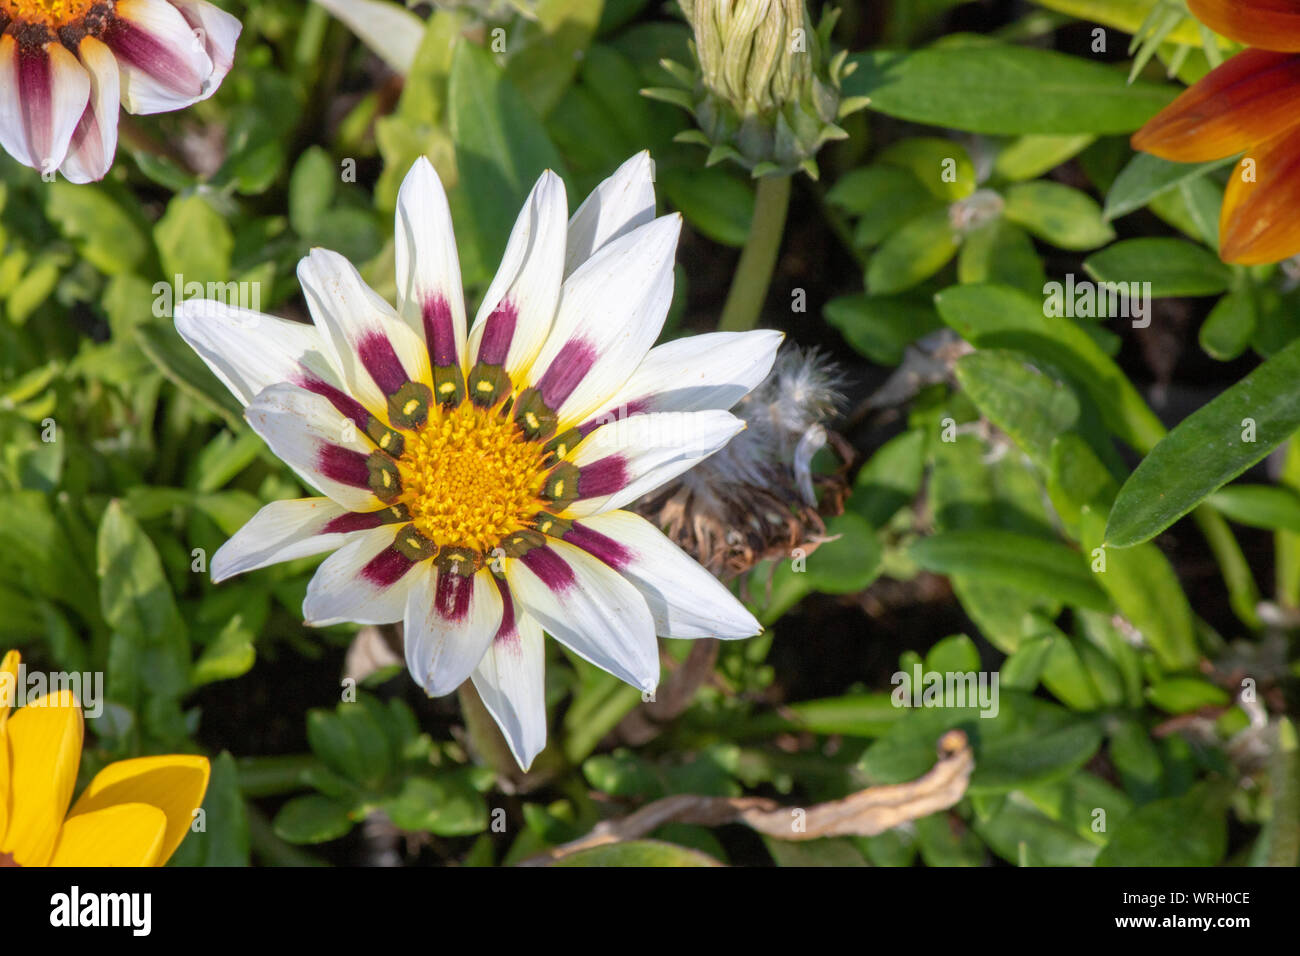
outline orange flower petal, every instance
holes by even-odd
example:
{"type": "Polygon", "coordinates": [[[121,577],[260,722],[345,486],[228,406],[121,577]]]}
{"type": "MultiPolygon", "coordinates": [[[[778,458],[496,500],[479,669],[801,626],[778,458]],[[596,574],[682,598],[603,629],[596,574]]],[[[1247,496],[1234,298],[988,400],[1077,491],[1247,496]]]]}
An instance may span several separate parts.
{"type": "Polygon", "coordinates": [[[1189,8],[1195,17],[1219,34],[1247,45],[1273,51],[1300,52],[1300,5],[1292,0],[1189,0],[1189,8]]]}
{"type": "Polygon", "coordinates": [[[22,866],[41,866],[46,864],[53,849],[74,788],[81,753],[83,730],[81,709],[71,691],[65,690],[30,703],[14,713],[5,730],[11,755],[10,820],[3,848],[22,866]]]}
{"type": "Polygon", "coordinates": [[[167,826],[166,815],[156,807],[141,804],[125,803],[70,818],[65,824],[50,862],[52,867],[144,867],[157,865],[167,826]]]}
{"type": "Polygon", "coordinates": [[[1230,156],[1300,124],[1300,56],[1261,50],[1247,50],[1231,58],[1193,85],[1131,136],[1133,148],[1176,162],[1202,162],[1230,156]]]}
{"type": "Polygon", "coordinates": [[[1234,169],[1226,188],[1220,219],[1220,255],[1225,262],[1248,264],[1273,263],[1300,253],[1300,129],[1293,129],[1252,149],[1234,169]]]}
{"type": "Polygon", "coordinates": [[[158,866],[166,862],[189,831],[194,811],[201,805],[207,786],[210,768],[206,757],[191,755],[167,755],[120,761],[107,766],[94,778],[73,807],[69,819],[115,805],[127,803],[147,804],[162,811],[166,818],[166,830],[158,860],[158,866]]]}

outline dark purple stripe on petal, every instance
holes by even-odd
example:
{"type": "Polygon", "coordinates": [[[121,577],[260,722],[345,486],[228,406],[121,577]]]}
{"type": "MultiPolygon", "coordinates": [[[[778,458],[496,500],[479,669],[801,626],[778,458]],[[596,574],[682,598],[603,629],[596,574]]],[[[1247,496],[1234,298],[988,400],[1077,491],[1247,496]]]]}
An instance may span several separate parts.
{"type": "Polygon", "coordinates": [[[52,107],[52,81],[50,56],[43,47],[28,47],[18,43],[18,101],[31,158],[43,167],[54,158],[50,156],[52,145],[54,119],[52,107]]]}
{"type": "Polygon", "coordinates": [[[640,414],[649,410],[652,406],[652,400],[649,396],[628,402],[601,415],[589,420],[578,427],[579,432],[584,438],[597,428],[618,421],[625,420],[635,414],[640,414]]]}
{"type": "Polygon", "coordinates": [[[483,335],[480,342],[477,360],[487,365],[499,366],[504,365],[515,330],[517,319],[517,311],[514,305],[504,300],[489,316],[485,323],[483,335]]]}
{"type": "Polygon", "coordinates": [[[449,572],[440,572],[437,576],[435,591],[435,610],[445,620],[452,622],[462,622],[467,618],[474,588],[474,577],[464,576],[449,572]]]}
{"type": "Polygon", "coordinates": [[[347,533],[360,530],[367,530],[377,527],[383,523],[382,512],[377,511],[365,513],[347,513],[330,520],[321,530],[320,534],[347,533]]]}
{"type": "Polygon", "coordinates": [[[525,553],[520,559],[548,588],[555,592],[563,592],[576,586],[576,577],[567,563],[549,547],[537,547],[525,553]]]}
{"type": "Polygon", "coordinates": [[[199,97],[203,91],[203,79],[188,61],[155,36],[121,16],[115,16],[109,19],[107,26],[100,38],[120,60],[146,73],[159,83],[180,96],[199,97]]]}
{"type": "Polygon", "coordinates": [[[450,308],[445,298],[437,295],[423,302],[422,317],[426,341],[431,360],[433,366],[443,368],[457,364],[458,360],[454,327],[450,308]]]}
{"type": "Polygon", "coordinates": [[[588,552],[616,570],[621,571],[630,565],[634,558],[634,552],[614,539],[592,529],[575,523],[568,532],[563,535],[563,540],[588,552]]]}
{"type": "Polygon", "coordinates": [[[399,580],[414,566],[414,562],[390,546],[370,560],[361,570],[361,576],[378,588],[389,588],[399,580]]]}
{"type": "Polygon", "coordinates": [[[353,450],[330,444],[322,444],[317,452],[317,469],[327,478],[344,484],[368,489],[370,477],[367,465],[367,456],[353,450]]]}
{"type": "Polygon", "coordinates": [[[558,409],[592,368],[597,357],[596,349],[582,339],[572,339],[563,346],[542,377],[537,387],[547,406],[552,409],[558,409]]]}
{"type": "Polygon", "coordinates": [[[358,354],[361,361],[375,383],[385,395],[391,395],[400,389],[408,380],[407,374],[396,354],[390,340],[382,332],[372,331],[364,335],[358,345],[358,354]]]}
{"type": "Polygon", "coordinates": [[[494,576],[493,580],[497,587],[503,602],[503,617],[494,641],[511,643],[518,640],[514,603],[509,589],[501,579],[494,576]]]}
{"type": "Polygon", "coordinates": [[[587,465],[581,469],[578,482],[578,498],[597,497],[612,494],[624,488],[629,482],[626,459],[620,455],[611,455],[587,465]]]}
{"type": "Polygon", "coordinates": [[[341,390],[309,374],[305,374],[296,382],[300,387],[326,398],[342,414],[351,420],[364,432],[368,426],[370,414],[361,404],[341,390]]]}

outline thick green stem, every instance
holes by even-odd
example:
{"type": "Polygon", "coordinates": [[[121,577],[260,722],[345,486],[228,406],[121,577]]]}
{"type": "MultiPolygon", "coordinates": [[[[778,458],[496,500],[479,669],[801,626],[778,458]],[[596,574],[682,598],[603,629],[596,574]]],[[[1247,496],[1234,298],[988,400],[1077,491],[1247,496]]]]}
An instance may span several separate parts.
{"type": "Polygon", "coordinates": [[[732,282],[718,327],[721,331],[745,331],[755,327],[766,298],[784,230],[792,179],[786,175],[760,177],[757,182],[756,200],[751,228],[732,282]]]}

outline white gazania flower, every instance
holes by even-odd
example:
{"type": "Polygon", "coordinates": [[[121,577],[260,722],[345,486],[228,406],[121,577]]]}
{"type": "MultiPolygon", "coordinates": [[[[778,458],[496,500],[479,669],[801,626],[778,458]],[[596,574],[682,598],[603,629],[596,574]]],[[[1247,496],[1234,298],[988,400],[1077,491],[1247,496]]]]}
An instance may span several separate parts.
{"type": "Polygon", "coordinates": [[[21,163],[50,174],[57,170],[76,184],[102,179],[111,166],[116,151],[119,104],[133,114],[151,114],[180,109],[212,95],[229,71],[241,25],[238,19],[204,0],[0,0],[0,146],[21,163]]]}
{"type": "Polygon", "coordinates": [[[751,636],[762,628],[728,590],[645,520],[622,507],[721,448],[744,424],[727,410],[767,375],[782,337],[777,332],[715,333],[653,346],[670,305],[680,216],[655,217],[649,154],[625,162],[569,219],[564,184],[550,171],[538,179],[510,236],[502,264],[468,329],[450,212],[441,184],[428,160],[417,161],[400,190],[396,222],[397,310],[374,293],[342,256],[318,248],[300,263],[299,275],[315,327],[202,301],[186,302],[176,310],[177,329],[246,407],[246,418],[276,454],[326,496],[268,504],[212,558],[214,579],[332,549],[308,587],[303,615],[310,624],[404,622],[407,665],[429,695],[446,695],[470,677],[525,769],[546,743],[542,630],[585,659],[645,691],[659,682],[657,634],[679,638],[751,636]]]}

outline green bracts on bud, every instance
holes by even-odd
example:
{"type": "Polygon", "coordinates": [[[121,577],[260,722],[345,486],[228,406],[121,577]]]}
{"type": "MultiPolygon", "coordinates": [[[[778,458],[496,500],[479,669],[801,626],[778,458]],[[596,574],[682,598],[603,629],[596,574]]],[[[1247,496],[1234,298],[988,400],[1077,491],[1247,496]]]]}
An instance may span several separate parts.
{"type": "Polygon", "coordinates": [[[844,52],[828,58],[830,35],[839,11],[830,10],[815,30],[802,0],[679,0],[694,33],[695,71],[667,60],[663,65],[680,87],[643,90],[644,94],[685,108],[694,115],[699,128],[679,135],[678,140],[709,146],[708,165],[730,158],[751,171],[755,177],[771,174],[792,174],[800,169],[817,178],[816,154],[824,143],[847,136],[836,121],[866,105],[866,98],[841,98],[842,79],[853,71],[844,52]]]}

